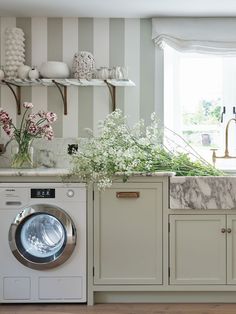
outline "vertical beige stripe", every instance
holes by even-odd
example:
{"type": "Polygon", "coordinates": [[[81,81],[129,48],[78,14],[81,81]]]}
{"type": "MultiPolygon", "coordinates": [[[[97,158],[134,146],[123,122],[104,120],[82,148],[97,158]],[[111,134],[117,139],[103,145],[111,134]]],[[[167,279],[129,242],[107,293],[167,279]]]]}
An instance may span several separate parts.
{"type": "MultiPolygon", "coordinates": [[[[48,24],[47,22],[48,29],[47,40],[48,48],[47,46],[48,54],[48,61],[62,61],[62,57],[63,51],[62,49],[63,45],[62,40],[63,42],[62,27],[62,18],[48,18],[48,24]]],[[[55,137],[62,137],[63,131],[63,117],[64,111],[63,106],[63,102],[58,90],[56,87],[48,87],[48,110],[57,113],[58,118],[54,126],[54,131],[55,137]]]]}
{"type": "Polygon", "coordinates": [[[155,80],[155,49],[154,44],[151,37],[152,31],[152,24],[151,19],[141,19],[140,24],[140,115],[145,121],[148,125],[150,122],[150,117],[151,113],[155,110],[154,102],[155,88],[154,84],[155,80]]]}
{"type": "Polygon", "coordinates": [[[48,28],[48,34],[47,39],[48,45],[47,43],[48,53],[48,61],[62,61],[62,52],[63,54],[62,48],[63,44],[62,43],[62,18],[48,18],[48,24],[47,22],[48,28]]]}
{"type": "Polygon", "coordinates": [[[32,46],[31,41],[32,43],[31,36],[31,18],[16,18],[16,27],[17,27],[21,28],[24,32],[25,36],[25,64],[30,65],[31,65],[31,53],[32,49],[31,48],[32,46]]]}
{"type": "MultiPolygon", "coordinates": [[[[79,127],[78,132],[79,136],[83,137],[87,135],[84,129],[87,128],[93,129],[93,87],[79,87],[79,95],[78,99],[79,103],[78,118],[79,127]]],[[[93,18],[79,18],[78,29],[78,47],[79,51],[89,51],[93,53],[93,18]]]]}
{"type": "MultiPolygon", "coordinates": [[[[125,62],[124,58],[125,50],[124,22],[124,19],[116,18],[111,18],[110,21],[109,43],[110,51],[109,57],[110,61],[110,67],[117,66],[123,66],[125,62]]],[[[117,88],[117,93],[116,97],[117,107],[124,111],[124,88],[117,88]]]]}
{"type": "MultiPolygon", "coordinates": [[[[67,63],[71,70],[73,57],[78,50],[78,18],[63,18],[63,61],[67,63]]],[[[78,137],[78,95],[79,89],[78,87],[70,86],[68,89],[68,114],[63,116],[63,137],[78,137]]]]}
{"type": "Polygon", "coordinates": [[[140,115],[140,19],[126,19],[125,22],[125,64],[128,68],[129,78],[135,82],[136,87],[125,88],[125,99],[124,112],[128,119],[129,126],[131,126],[139,121],[140,115]]]}
{"type": "MultiPolygon", "coordinates": [[[[32,57],[32,66],[36,66],[40,69],[41,64],[47,60],[47,17],[33,17],[31,22],[32,26],[32,53],[31,51],[32,57]]],[[[32,87],[32,101],[34,105],[34,112],[41,110],[47,111],[47,88],[42,86],[32,87]]]]}
{"type": "MultiPolygon", "coordinates": [[[[100,19],[95,18],[94,21],[94,55],[96,63],[96,68],[104,66],[109,67],[109,19],[100,19]]],[[[107,87],[94,87],[94,98],[93,102],[94,106],[94,126],[93,126],[95,134],[98,134],[98,122],[104,119],[109,112],[109,99],[110,101],[109,91],[107,87]]]]}
{"type": "MultiPolygon", "coordinates": [[[[16,123],[16,118],[17,114],[16,105],[15,99],[12,93],[7,86],[2,86],[1,89],[1,107],[7,111],[11,117],[14,124],[16,123]]],[[[15,27],[16,25],[16,19],[13,17],[1,17],[1,63],[4,67],[5,63],[5,29],[8,27],[15,27]]],[[[3,133],[3,136],[6,137],[5,133],[3,133]]]]}
{"type": "MultiPolygon", "coordinates": [[[[25,64],[31,66],[31,50],[32,52],[31,44],[31,18],[16,18],[16,27],[18,27],[22,29],[25,35],[25,64]]],[[[31,87],[24,87],[22,88],[21,89],[21,103],[26,102],[24,101],[30,102],[32,98],[32,96],[31,87]]],[[[21,123],[24,111],[23,106],[22,109],[21,115],[17,115],[17,126],[19,127],[21,123]]]]}

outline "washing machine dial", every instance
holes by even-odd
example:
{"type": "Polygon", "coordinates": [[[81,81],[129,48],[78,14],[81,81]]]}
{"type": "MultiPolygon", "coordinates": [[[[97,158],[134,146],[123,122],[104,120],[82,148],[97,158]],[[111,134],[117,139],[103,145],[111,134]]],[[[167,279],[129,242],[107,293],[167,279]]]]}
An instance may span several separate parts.
{"type": "Polygon", "coordinates": [[[67,196],[71,198],[74,196],[74,190],[70,189],[67,191],[67,196]]]}

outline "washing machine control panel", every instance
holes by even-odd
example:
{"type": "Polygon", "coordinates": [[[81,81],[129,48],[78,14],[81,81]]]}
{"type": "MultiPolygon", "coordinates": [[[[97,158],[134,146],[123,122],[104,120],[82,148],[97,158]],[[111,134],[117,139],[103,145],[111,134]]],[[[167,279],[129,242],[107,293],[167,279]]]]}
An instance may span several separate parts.
{"type": "Polygon", "coordinates": [[[70,189],[69,189],[67,192],[67,196],[71,198],[74,197],[74,193],[75,195],[74,190],[70,189]]]}
{"type": "Polygon", "coordinates": [[[55,198],[55,189],[47,188],[48,189],[36,188],[35,189],[31,189],[31,198],[55,198]]]}

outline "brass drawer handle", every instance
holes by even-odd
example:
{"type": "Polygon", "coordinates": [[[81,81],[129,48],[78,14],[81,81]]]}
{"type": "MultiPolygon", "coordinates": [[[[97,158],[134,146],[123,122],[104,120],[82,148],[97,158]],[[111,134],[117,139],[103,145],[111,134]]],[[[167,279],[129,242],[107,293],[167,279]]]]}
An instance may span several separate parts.
{"type": "Polygon", "coordinates": [[[116,192],[116,197],[119,198],[139,198],[140,196],[140,192],[116,192]]]}

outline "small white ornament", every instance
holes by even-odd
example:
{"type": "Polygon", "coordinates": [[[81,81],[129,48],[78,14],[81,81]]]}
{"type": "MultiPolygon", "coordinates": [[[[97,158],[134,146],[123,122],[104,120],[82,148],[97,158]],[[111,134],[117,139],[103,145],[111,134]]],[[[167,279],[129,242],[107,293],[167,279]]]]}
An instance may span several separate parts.
{"type": "Polygon", "coordinates": [[[17,70],[18,76],[21,79],[26,79],[28,78],[28,74],[31,69],[32,68],[28,66],[23,64],[24,65],[20,65],[17,70]]]}
{"type": "Polygon", "coordinates": [[[37,68],[38,67],[32,67],[28,74],[28,75],[31,80],[36,79],[40,78],[39,77],[39,72],[37,68]]]}

